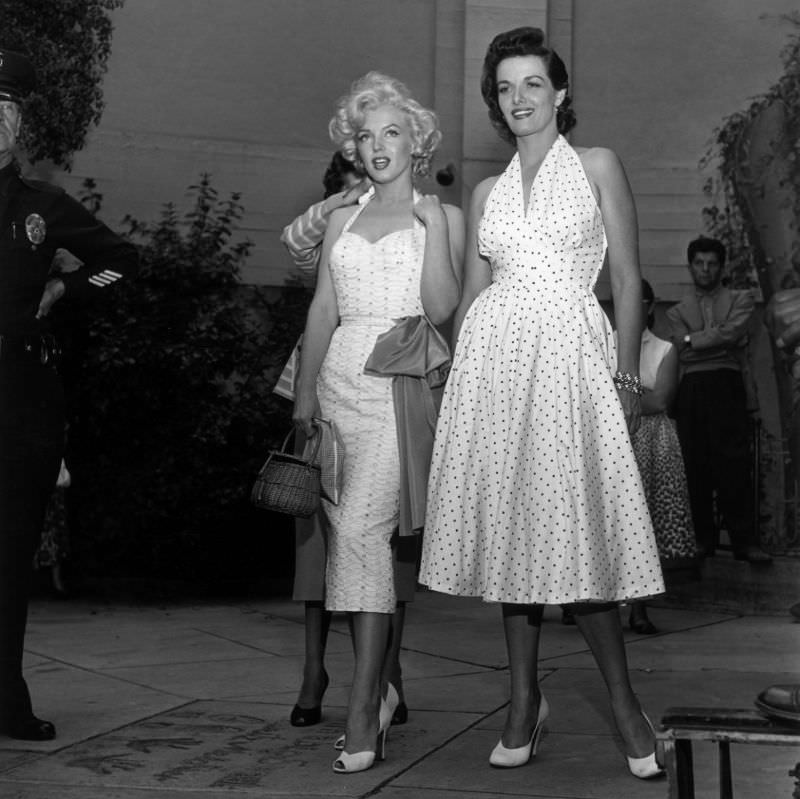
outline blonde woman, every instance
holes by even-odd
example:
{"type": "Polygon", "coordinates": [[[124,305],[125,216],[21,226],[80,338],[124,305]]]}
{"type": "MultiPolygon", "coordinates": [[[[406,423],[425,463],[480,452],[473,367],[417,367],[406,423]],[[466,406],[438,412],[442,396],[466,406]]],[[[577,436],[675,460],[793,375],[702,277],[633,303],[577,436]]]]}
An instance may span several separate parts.
{"type": "MultiPolygon", "coordinates": [[[[381,686],[381,670],[388,642],[391,619],[397,603],[391,549],[405,515],[401,502],[403,479],[392,379],[364,371],[379,341],[397,329],[398,319],[421,319],[422,326],[444,322],[459,303],[464,218],[456,207],[441,205],[435,196],[421,196],[414,190],[413,176],[425,174],[441,137],[435,115],[415,101],[401,81],[372,71],[355,82],[349,94],[341,98],[329,127],[333,141],[366,172],[373,185],[367,199],[356,208],[339,209],[332,214],[324,240],[316,290],[308,313],[293,415],[297,427],[312,436],[314,415],[333,419],[345,443],[344,488],[338,505],[324,504],[330,530],[326,574],[326,609],[351,613],[355,663],[344,737],[344,748],[333,767],[337,773],[364,771],[382,756],[386,732],[398,698],[391,685],[381,686]]],[[[414,534],[407,524],[400,532],[414,534]]]]}

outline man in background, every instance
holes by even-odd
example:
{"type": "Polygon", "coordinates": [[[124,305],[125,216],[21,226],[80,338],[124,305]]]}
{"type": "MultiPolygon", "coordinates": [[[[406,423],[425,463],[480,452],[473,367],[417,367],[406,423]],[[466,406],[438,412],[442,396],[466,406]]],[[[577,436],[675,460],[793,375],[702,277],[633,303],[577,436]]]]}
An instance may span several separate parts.
{"type": "Polygon", "coordinates": [[[725,246],[716,239],[701,237],[688,244],[688,266],[694,285],[692,293],[667,311],[673,341],[678,350],[682,374],[677,395],[675,417],[685,463],[699,556],[713,556],[717,542],[714,512],[714,497],[724,520],[735,558],[755,564],[768,564],[772,558],[759,547],[757,526],[754,517],[753,488],[751,472],[750,427],[742,368],[747,342],[747,332],[754,310],[754,302],[749,292],[731,290],[722,285],[726,256],[725,246]]]}

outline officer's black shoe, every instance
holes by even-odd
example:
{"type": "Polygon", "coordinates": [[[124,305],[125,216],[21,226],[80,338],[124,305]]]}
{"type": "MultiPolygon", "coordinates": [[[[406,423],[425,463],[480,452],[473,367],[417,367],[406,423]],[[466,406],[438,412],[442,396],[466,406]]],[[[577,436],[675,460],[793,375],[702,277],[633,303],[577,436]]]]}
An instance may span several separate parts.
{"type": "Polygon", "coordinates": [[[2,731],[10,737],[14,739],[33,741],[46,741],[54,739],[56,734],[55,727],[51,722],[37,718],[33,714],[19,719],[15,719],[9,722],[3,727],[2,731]]]}
{"type": "Polygon", "coordinates": [[[794,685],[778,685],[770,686],[759,694],[755,702],[756,707],[763,713],[774,719],[800,725],[800,685],[794,685]]]}

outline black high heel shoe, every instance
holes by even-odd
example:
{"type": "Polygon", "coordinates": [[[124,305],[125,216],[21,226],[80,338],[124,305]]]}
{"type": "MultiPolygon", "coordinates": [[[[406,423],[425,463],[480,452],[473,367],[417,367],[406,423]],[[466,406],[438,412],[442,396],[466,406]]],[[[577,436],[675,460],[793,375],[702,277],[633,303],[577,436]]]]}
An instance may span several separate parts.
{"type": "Polygon", "coordinates": [[[572,608],[566,605],[561,605],[562,612],[561,621],[562,625],[569,626],[576,626],[577,623],[572,608]]]}
{"type": "Polygon", "coordinates": [[[658,630],[647,615],[642,615],[635,613],[632,608],[628,620],[629,628],[634,632],[641,635],[650,635],[657,634],[658,630]]]}
{"type": "MultiPolygon", "coordinates": [[[[302,708],[296,703],[290,714],[290,725],[298,727],[303,727],[312,726],[320,723],[322,716],[322,709],[321,704],[311,708],[302,708]]],[[[324,674],[322,696],[324,694],[329,684],[329,677],[326,671],[324,674]]]]}
{"type": "Polygon", "coordinates": [[[394,725],[401,725],[406,723],[408,719],[408,709],[406,704],[403,700],[397,706],[393,714],[391,722],[394,725]]]}
{"type": "Polygon", "coordinates": [[[44,720],[38,718],[32,714],[28,714],[11,720],[0,730],[0,733],[4,733],[14,739],[32,741],[48,741],[54,739],[56,735],[55,727],[51,722],[44,720]]]}

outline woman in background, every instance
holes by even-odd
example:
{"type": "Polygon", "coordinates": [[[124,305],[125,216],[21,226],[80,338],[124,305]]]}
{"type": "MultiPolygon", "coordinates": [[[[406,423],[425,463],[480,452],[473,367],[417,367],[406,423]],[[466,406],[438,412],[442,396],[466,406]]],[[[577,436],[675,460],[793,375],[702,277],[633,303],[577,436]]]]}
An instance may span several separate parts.
{"type": "MultiPolygon", "coordinates": [[[[694,567],[697,554],[684,464],[674,422],[668,415],[677,393],[679,368],[677,351],[673,344],[656,336],[652,331],[655,308],[655,297],[651,284],[642,279],[643,307],[640,359],[640,375],[644,393],[641,398],[641,423],[631,437],[643,484],[663,571],[694,567]]],[[[630,601],[629,627],[640,634],[655,634],[658,630],[649,618],[645,600],[630,601]]]]}

